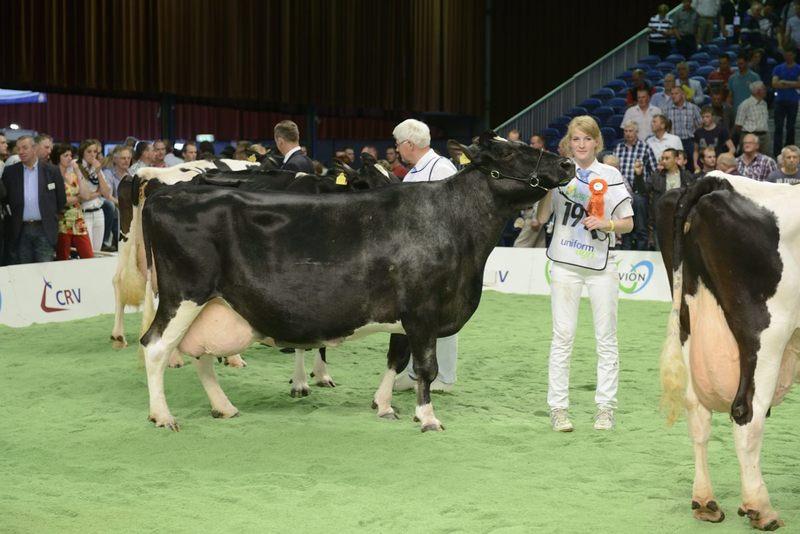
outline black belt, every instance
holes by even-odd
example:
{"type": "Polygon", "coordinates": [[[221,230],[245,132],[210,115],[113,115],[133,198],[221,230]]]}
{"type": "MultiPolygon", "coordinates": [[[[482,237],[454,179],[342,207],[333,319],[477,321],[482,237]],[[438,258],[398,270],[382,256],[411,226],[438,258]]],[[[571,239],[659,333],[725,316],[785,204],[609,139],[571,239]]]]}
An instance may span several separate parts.
{"type": "Polygon", "coordinates": [[[89,213],[98,211],[102,209],[100,206],[99,208],[87,209],[83,209],[84,213],[89,213]]]}
{"type": "Polygon", "coordinates": [[[764,135],[768,132],[765,131],[751,131],[749,132],[745,131],[744,134],[764,135]]]}
{"type": "Polygon", "coordinates": [[[41,220],[29,220],[27,221],[23,221],[23,225],[24,224],[34,225],[41,224],[41,220]]]}

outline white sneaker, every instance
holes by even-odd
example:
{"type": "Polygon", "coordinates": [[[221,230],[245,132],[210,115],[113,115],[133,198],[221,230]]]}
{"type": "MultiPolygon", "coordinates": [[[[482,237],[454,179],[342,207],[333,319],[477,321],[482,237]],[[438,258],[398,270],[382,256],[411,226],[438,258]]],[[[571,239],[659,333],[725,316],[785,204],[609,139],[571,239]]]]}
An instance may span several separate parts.
{"type": "Polygon", "coordinates": [[[554,431],[563,432],[572,432],[574,429],[573,425],[569,418],[567,409],[560,409],[556,408],[551,410],[550,413],[551,424],[554,431]]]}
{"type": "Polygon", "coordinates": [[[610,430],[614,428],[615,424],[614,414],[612,409],[608,408],[599,408],[597,413],[594,419],[594,426],[593,424],[595,430],[610,430]]]}
{"type": "Polygon", "coordinates": [[[407,372],[404,372],[399,374],[395,377],[395,381],[393,386],[393,390],[398,391],[404,391],[413,389],[416,387],[417,383],[416,379],[412,379],[407,372]]]}

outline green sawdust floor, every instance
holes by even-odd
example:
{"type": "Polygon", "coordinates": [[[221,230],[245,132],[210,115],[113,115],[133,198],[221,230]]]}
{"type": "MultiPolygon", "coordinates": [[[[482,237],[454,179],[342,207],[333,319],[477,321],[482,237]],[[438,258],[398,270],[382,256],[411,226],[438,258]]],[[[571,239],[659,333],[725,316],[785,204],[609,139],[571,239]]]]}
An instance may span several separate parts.
{"type": "MultiPolygon", "coordinates": [[[[339,387],[332,389],[313,388],[310,397],[295,400],[288,396],[293,357],[257,345],[244,354],[250,366],[241,371],[216,365],[222,386],[242,415],[232,420],[212,420],[206,398],[192,366],[167,371],[166,392],[172,411],[183,427],[180,434],[154,428],[147,420],[147,386],[133,346],[116,353],[109,345],[112,316],[55,325],[37,325],[23,329],[0,328],[0,404],[4,418],[0,434],[0,532],[437,532],[750,532],[747,522],[735,514],[739,501],[738,468],[727,415],[715,414],[709,455],[717,499],[729,517],[720,525],[698,523],[689,512],[694,462],[684,420],[668,429],[656,409],[659,393],[657,364],[668,304],[624,301],[620,303],[621,373],[617,430],[603,434],[592,430],[595,355],[589,307],[584,300],[572,363],[571,402],[576,431],[569,435],[551,432],[545,403],[550,323],[549,298],[486,293],[478,312],[460,335],[459,382],[454,393],[435,396],[434,406],[447,431],[422,434],[410,418],[414,402],[411,391],[394,396],[402,420],[378,420],[369,406],[385,365],[386,335],[376,335],[329,351],[330,370],[339,387]]],[[[800,531],[800,406],[793,391],[768,422],[763,451],[763,468],[774,506],[780,511],[789,531],[800,531]]],[[[129,339],[135,338],[137,313],[125,319],[129,339]]]]}

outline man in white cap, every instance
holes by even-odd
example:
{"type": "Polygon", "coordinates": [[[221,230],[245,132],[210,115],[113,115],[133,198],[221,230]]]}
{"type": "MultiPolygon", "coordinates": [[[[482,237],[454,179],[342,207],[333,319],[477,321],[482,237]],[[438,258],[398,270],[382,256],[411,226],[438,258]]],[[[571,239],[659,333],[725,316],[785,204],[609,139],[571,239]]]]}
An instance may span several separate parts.
{"type": "MultiPolygon", "coordinates": [[[[398,153],[405,162],[412,167],[406,175],[402,183],[435,181],[447,179],[458,171],[447,157],[439,156],[430,146],[430,130],[425,123],[412,119],[407,119],[396,126],[393,132],[398,153]]],[[[431,384],[430,391],[450,391],[456,380],[457,348],[457,334],[437,339],[436,351],[438,366],[438,376],[431,384]]],[[[410,362],[405,371],[397,376],[394,389],[399,390],[411,389],[417,384],[413,371],[413,366],[410,362]]]]}

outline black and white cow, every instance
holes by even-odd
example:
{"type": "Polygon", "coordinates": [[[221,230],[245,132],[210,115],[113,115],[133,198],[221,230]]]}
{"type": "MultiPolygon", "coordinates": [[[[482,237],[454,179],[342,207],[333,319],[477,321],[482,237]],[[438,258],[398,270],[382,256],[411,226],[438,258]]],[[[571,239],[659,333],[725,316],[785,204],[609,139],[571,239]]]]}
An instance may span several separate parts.
{"type": "Polygon", "coordinates": [[[661,357],[662,402],[671,424],[685,408],[695,452],[695,474],[692,503],[695,518],[718,523],[725,517],[714,497],[708,469],[707,448],[713,411],[729,412],[734,422],[734,437],[741,470],[742,502],[738,514],[748,516],[753,527],[771,531],[783,525],[771,504],[760,470],[760,452],[765,420],[773,406],[779,404],[793,383],[800,344],[800,220],[797,209],[800,188],[755,181],[714,171],[688,188],[668,192],[660,203],[657,225],[665,265],[673,288],[673,303],[667,339],[661,357]]]}
{"type": "MultiPolygon", "coordinates": [[[[473,162],[449,180],[401,185],[343,195],[307,196],[283,193],[263,194],[184,186],[163,188],[149,199],[143,211],[144,242],[148,257],[148,283],[161,299],[154,320],[142,338],[150,399],[150,418],[156,425],[179,429],[166,404],[163,381],[168,355],[177,347],[191,356],[204,356],[210,342],[216,351],[236,353],[258,339],[272,345],[305,348],[335,345],[352,338],[378,331],[407,334],[419,383],[415,415],[424,430],[442,430],[431,403],[429,386],[437,373],[435,339],[458,332],[480,304],[484,264],[509,216],[575,175],[571,161],[524,145],[512,144],[487,131],[476,145],[462,148],[473,162]],[[210,303],[217,303],[215,317],[203,314],[210,303]]],[[[197,369],[216,416],[229,417],[239,413],[221,390],[208,358],[199,358],[197,369]]],[[[390,395],[395,376],[408,362],[391,360],[374,399],[380,416],[394,416],[390,395]]]]}

